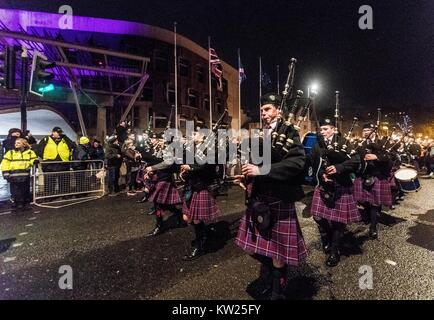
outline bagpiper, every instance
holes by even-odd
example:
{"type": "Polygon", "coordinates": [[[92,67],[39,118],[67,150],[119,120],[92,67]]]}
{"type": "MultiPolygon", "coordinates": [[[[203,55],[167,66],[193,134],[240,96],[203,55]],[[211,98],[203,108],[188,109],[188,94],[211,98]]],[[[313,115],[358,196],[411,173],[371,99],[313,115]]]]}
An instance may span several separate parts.
{"type": "MultiPolygon", "coordinates": [[[[181,167],[181,174],[182,178],[185,182],[184,191],[183,207],[182,208],[184,221],[194,226],[195,238],[192,244],[193,247],[191,253],[183,257],[183,261],[190,261],[196,259],[206,253],[207,249],[207,240],[206,223],[214,220],[220,215],[220,210],[213,194],[210,190],[210,186],[215,182],[217,164],[206,163],[200,164],[194,163],[192,164],[183,164],[181,167]]],[[[195,149],[199,149],[203,141],[204,137],[197,131],[194,136],[195,149]]]]}
{"type": "Polygon", "coordinates": [[[390,207],[392,204],[392,197],[389,179],[392,165],[389,156],[382,146],[383,143],[377,135],[375,126],[371,123],[368,123],[363,126],[363,140],[356,149],[360,156],[362,164],[354,183],[355,199],[363,205],[365,213],[370,220],[369,237],[375,240],[378,236],[378,226],[377,228],[378,217],[381,212],[382,206],[386,206],[390,207]]]}
{"type": "MultiPolygon", "coordinates": [[[[266,277],[271,287],[271,299],[280,299],[284,298],[283,292],[286,285],[286,276],[287,266],[298,266],[307,253],[304,241],[297,217],[294,202],[302,199],[304,195],[301,184],[300,175],[302,175],[305,162],[305,153],[298,134],[294,137],[292,149],[281,159],[272,159],[271,168],[267,174],[261,174],[261,167],[251,164],[243,164],[242,169],[242,175],[235,176],[235,182],[247,190],[247,209],[241,220],[237,237],[235,243],[246,252],[263,257],[262,276],[269,273],[270,277],[266,277]],[[267,229],[258,230],[252,216],[259,213],[268,216],[270,222],[267,229]]],[[[276,127],[281,99],[278,95],[271,93],[261,96],[261,116],[263,121],[265,135],[271,134],[276,127]]]]}
{"type": "Polygon", "coordinates": [[[351,151],[347,139],[337,134],[336,129],[332,122],[331,118],[323,118],[320,123],[320,135],[313,149],[312,156],[318,183],[315,189],[311,209],[313,217],[318,226],[320,234],[322,246],[324,253],[329,254],[325,264],[330,267],[336,266],[340,260],[340,255],[339,248],[345,225],[362,220],[354,198],[353,185],[351,174],[356,172],[360,164],[360,156],[356,153],[351,151]]]}
{"type": "MultiPolygon", "coordinates": [[[[145,168],[145,176],[154,176],[153,179],[155,186],[149,196],[148,201],[154,203],[155,217],[156,222],[155,227],[147,236],[155,236],[160,234],[164,231],[163,224],[163,215],[165,211],[170,211],[177,217],[177,226],[182,226],[185,224],[183,220],[181,209],[177,208],[177,205],[182,203],[181,197],[175,184],[174,173],[179,172],[179,165],[172,161],[163,161],[164,157],[161,157],[162,161],[159,163],[145,168]]],[[[160,159],[160,154],[156,156],[160,159]]],[[[164,152],[163,148],[160,152],[164,152]]]]}

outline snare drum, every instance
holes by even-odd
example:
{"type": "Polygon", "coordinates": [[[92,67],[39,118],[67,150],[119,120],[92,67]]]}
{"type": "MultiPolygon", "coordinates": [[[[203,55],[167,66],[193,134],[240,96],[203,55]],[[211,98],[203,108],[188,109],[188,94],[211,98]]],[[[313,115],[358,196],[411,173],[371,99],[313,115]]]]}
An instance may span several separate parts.
{"type": "Polygon", "coordinates": [[[417,175],[417,171],[411,168],[407,168],[403,167],[396,171],[394,175],[399,184],[400,187],[403,192],[416,192],[420,190],[421,188],[417,175]]]}

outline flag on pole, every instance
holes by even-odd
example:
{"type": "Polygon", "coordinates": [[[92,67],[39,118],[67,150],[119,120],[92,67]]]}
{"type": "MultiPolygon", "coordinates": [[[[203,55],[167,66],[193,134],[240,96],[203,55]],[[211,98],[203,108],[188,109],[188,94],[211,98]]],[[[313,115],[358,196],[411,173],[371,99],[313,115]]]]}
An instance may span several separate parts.
{"type": "Polygon", "coordinates": [[[209,50],[211,71],[217,79],[218,81],[218,90],[222,91],[222,82],[223,66],[221,62],[214,49],[210,47],[209,50]]]}
{"type": "Polygon", "coordinates": [[[244,70],[244,68],[242,64],[240,60],[239,62],[239,80],[241,84],[244,80],[248,79],[247,78],[244,70]]]}

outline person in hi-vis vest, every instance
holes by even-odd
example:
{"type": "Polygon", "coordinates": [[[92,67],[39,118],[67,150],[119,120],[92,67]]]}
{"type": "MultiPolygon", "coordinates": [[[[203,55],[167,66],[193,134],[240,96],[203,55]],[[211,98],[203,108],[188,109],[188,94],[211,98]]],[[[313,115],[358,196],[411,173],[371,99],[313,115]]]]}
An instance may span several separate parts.
{"type": "Polygon", "coordinates": [[[30,146],[26,139],[21,138],[17,138],[14,143],[14,149],[8,151],[5,155],[1,163],[1,169],[4,177],[10,184],[11,196],[11,200],[13,200],[13,209],[19,210],[24,208],[29,205],[31,201],[30,188],[30,174],[31,168],[35,162],[37,157],[33,150],[31,150],[30,146]]]}
{"type": "MultiPolygon", "coordinates": [[[[65,135],[60,127],[54,127],[51,135],[43,138],[38,144],[37,153],[42,160],[42,172],[55,172],[70,171],[70,161],[73,150],[75,147],[75,143],[65,135]]],[[[44,183],[46,193],[50,193],[50,195],[67,193],[69,189],[67,185],[69,182],[69,178],[67,174],[58,173],[60,174],[47,174],[45,177],[46,179],[44,183]]]]}

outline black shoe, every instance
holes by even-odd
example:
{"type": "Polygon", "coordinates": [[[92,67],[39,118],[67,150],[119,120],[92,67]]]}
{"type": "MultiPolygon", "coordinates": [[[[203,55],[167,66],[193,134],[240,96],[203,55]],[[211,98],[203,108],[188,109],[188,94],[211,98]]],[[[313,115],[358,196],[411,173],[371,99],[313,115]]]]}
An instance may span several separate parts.
{"type": "Polygon", "coordinates": [[[154,215],[156,211],[155,209],[150,209],[152,210],[146,213],[148,215],[154,215]]]}
{"type": "Polygon", "coordinates": [[[369,233],[369,235],[370,239],[374,240],[378,238],[378,232],[377,227],[373,227],[375,228],[370,228],[369,233]]]}
{"type": "Polygon", "coordinates": [[[147,202],[148,198],[149,198],[149,194],[146,194],[143,198],[137,201],[137,203],[142,203],[147,202]]]}
{"type": "Polygon", "coordinates": [[[340,261],[340,255],[338,251],[335,251],[330,254],[326,262],[326,265],[329,267],[333,267],[337,266],[340,261]]]}
{"type": "Polygon", "coordinates": [[[202,256],[206,253],[204,249],[203,251],[203,248],[197,247],[195,247],[189,255],[185,255],[182,259],[184,261],[191,261],[196,259],[202,256]]]}
{"type": "Polygon", "coordinates": [[[159,226],[157,226],[149,233],[148,233],[146,237],[151,237],[159,235],[163,233],[162,230],[163,229],[159,226]]]}

